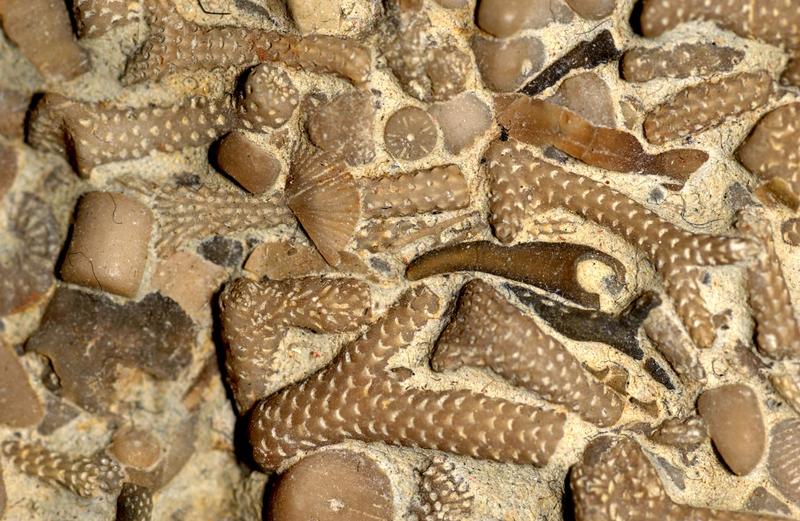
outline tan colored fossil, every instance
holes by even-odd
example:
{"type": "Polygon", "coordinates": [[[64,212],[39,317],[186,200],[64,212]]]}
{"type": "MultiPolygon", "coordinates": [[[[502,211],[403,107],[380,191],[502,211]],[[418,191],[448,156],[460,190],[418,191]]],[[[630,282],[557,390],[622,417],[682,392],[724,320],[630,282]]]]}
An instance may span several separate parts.
{"type": "Polygon", "coordinates": [[[636,47],[627,51],[623,57],[622,64],[622,74],[626,80],[634,82],[644,82],[659,78],[686,78],[698,76],[703,77],[722,72],[730,72],[744,57],[744,53],[738,49],[701,42],[699,43],[681,43],[671,48],[656,47],[652,48],[636,47]]]}
{"type": "Polygon", "coordinates": [[[424,213],[456,210],[467,207],[470,202],[470,194],[467,182],[459,167],[452,165],[430,168],[401,174],[362,179],[361,186],[364,214],[368,217],[387,217],[406,216],[424,213]]]}

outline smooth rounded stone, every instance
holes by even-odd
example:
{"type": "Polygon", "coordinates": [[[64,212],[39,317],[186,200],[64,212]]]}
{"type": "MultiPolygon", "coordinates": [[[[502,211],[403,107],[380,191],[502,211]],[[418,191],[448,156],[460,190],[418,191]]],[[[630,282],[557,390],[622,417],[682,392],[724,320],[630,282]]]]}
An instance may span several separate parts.
{"type": "Polygon", "coordinates": [[[585,72],[565,79],[549,101],[569,109],[578,114],[596,126],[615,127],[614,107],[609,87],[599,76],[592,72],[585,72]]]}
{"type": "Polygon", "coordinates": [[[768,471],[773,482],[783,495],[796,505],[800,507],[800,419],[792,418],[778,423],[771,431],[771,445],[768,463],[768,471]]]}
{"type": "Polygon", "coordinates": [[[567,4],[577,13],[582,17],[593,20],[598,20],[606,17],[613,13],[616,6],[616,0],[566,0],[567,4]]]}
{"type": "Polygon", "coordinates": [[[534,29],[546,26],[553,22],[569,22],[573,16],[571,10],[559,0],[481,0],[478,7],[477,18],[477,24],[483,30],[495,36],[503,38],[511,36],[520,31],[527,29],[534,29]]]}
{"type": "Polygon", "coordinates": [[[338,30],[341,22],[341,6],[344,2],[341,0],[319,0],[314,2],[310,2],[306,0],[287,0],[287,6],[294,22],[302,34],[317,33],[335,34],[338,30]]]}
{"type": "Polygon", "coordinates": [[[384,130],[384,141],[387,150],[394,158],[411,161],[421,159],[429,155],[436,145],[438,138],[437,128],[432,118],[425,110],[411,106],[400,109],[393,113],[387,121],[384,130]]]}
{"type": "Polygon", "coordinates": [[[221,140],[217,149],[215,160],[218,167],[250,193],[257,194],[263,193],[273,185],[281,172],[281,163],[274,155],[249,139],[241,132],[231,132],[221,140]]]}
{"type": "Polygon", "coordinates": [[[71,240],[61,268],[61,276],[65,281],[127,297],[133,297],[137,294],[147,261],[153,221],[152,213],[145,205],[120,193],[104,192],[89,192],[82,197],[79,203],[71,240]]]}
{"type": "Polygon", "coordinates": [[[38,424],[44,415],[44,410],[36,393],[29,383],[28,376],[17,355],[11,346],[0,340],[0,425],[16,428],[24,428],[38,424]]]}
{"type": "Polygon", "coordinates": [[[510,39],[498,40],[477,35],[472,40],[472,48],[484,84],[490,89],[497,92],[511,92],[521,87],[530,76],[541,69],[544,63],[545,55],[543,44],[537,37],[523,37],[510,39]]]}
{"type": "Polygon", "coordinates": [[[200,321],[207,316],[210,302],[214,293],[225,278],[226,272],[224,268],[199,256],[189,252],[179,251],[159,263],[151,279],[151,286],[161,294],[177,302],[186,313],[196,321],[200,321]]]}
{"type": "Polygon", "coordinates": [[[438,123],[443,133],[445,147],[449,152],[457,154],[467,147],[471,146],[474,142],[488,131],[491,125],[492,119],[489,107],[473,93],[465,93],[446,102],[436,104],[429,110],[438,123]]]}
{"type": "Polygon", "coordinates": [[[736,474],[742,476],[752,471],[760,460],[765,449],[766,441],[765,427],[757,396],[751,388],[743,384],[731,384],[704,391],[697,400],[698,411],[707,424],[712,441],[727,466],[736,474]]]}
{"type": "Polygon", "coordinates": [[[373,460],[364,455],[352,451],[333,450],[318,452],[303,459],[280,476],[270,495],[267,519],[273,521],[361,521],[388,520],[394,518],[392,494],[389,479],[373,460]]]}
{"type": "Polygon", "coordinates": [[[125,426],[115,432],[107,452],[124,466],[142,470],[151,468],[161,459],[161,449],[158,440],[149,432],[129,426],[125,426]]]}

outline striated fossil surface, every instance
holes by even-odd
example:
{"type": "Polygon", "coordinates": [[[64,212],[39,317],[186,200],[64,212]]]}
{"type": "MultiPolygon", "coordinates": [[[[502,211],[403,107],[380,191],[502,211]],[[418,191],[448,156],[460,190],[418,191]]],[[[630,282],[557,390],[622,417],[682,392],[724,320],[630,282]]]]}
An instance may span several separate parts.
{"type": "Polygon", "coordinates": [[[800,163],[800,21],[794,0],[34,0],[0,2],[0,521],[308,520],[465,521],[741,520],[800,519],[800,313],[800,163]]]}

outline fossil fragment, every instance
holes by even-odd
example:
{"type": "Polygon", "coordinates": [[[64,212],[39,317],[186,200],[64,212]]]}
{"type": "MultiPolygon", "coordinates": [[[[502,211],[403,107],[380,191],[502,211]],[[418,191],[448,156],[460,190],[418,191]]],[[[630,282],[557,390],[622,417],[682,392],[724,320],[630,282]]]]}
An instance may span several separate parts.
{"type": "Polygon", "coordinates": [[[422,101],[443,101],[465,90],[471,63],[468,56],[440,34],[433,34],[431,23],[424,16],[417,13],[399,13],[390,19],[381,49],[391,70],[399,81],[404,91],[422,101]]]}
{"type": "Polygon", "coordinates": [[[312,246],[298,245],[289,241],[275,241],[277,242],[264,243],[256,247],[245,262],[244,269],[259,276],[265,276],[273,280],[280,280],[300,277],[308,275],[328,272],[330,268],[318,251],[312,246]]]}
{"type": "Polygon", "coordinates": [[[555,22],[569,22],[573,15],[567,6],[560,0],[483,0],[478,4],[477,17],[477,24],[483,30],[495,36],[503,38],[511,36],[522,30],[540,28],[555,22]]]}
{"type": "Polygon", "coordinates": [[[108,454],[123,466],[143,470],[151,468],[157,464],[161,457],[161,448],[157,440],[150,432],[127,425],[113,432],[111,443],[107,449],[108,454]]]}
{"type": "Polygon", "coordinates": [[[768,464],[768,470],[772,481],[786,498],[790,500],[796,505],[800,505],[800,420],[795,418],[782,421],[773,427],[771,431],[771,443],[768,464]]]}
{"type": "Polygon", "coordinates": [[[593,72],[583,72],[565,79],[559,86],[557,91],[548,101],[554,104],[562,106],[585,119],[593,126],[610,127],[616,126],[611,92],[606,82],[593,72]]]}
{"type": "Polygon", "coordinates": [[[688,87],[679,92],[670,100],[658,106],[648,114],[644,122],[644,135],[650,143],[661,144],[702,132],[720,125],[727,119],[756,109],[766,104],[772,91],[772,80],[766,71],[743,73],[708,81],[688,87]]]}
{"type": "Polygon", "coordinates": [[[355,166],[371,162],[375,156],[373,133],[374,107],[370,96],[362,92],[341,94],[313,111],[308,117],[307,127],[310,139],[318,148],[341,157],[347,164],[355,166]]]}
{"type": "Polygon", "coordinates": [[[363,205],[365,216],[374,217],[404,216],[430,212],[440,212],[460,209],[469,205],[470,201],[469,187],[459,167],[451,165],[390,176],[386,176],[362,181],[363,205]]]}
{"type": "Polygon", "coordinates": [[[281,62],[288,66],[314,72],[337,74],[357,84],[363,84],[370,74],[371,57],[368,49],[354,41],[326,35],[311,35],[306,37],[235,26],[202,26],[179,16],[167,0],[155,0],[147,4],[145,14],[150,26],[150,35],[138,51],[129,58],[122,82],[130,84],[150,80],[156,80],[173,73],[222,68],[243,68],[263,62],[281,62]]]}
{"type": "Polygon", "coordinates": [[[593,20],[598,20],[606,17],[612,14],[616,6],[616,0],[566,0],[567,4],[582,17],[593,20]]]}
{"type": "Polygon", "coordinates": [[[53,269],[60,246],[61,236],[57,223],[48,205],[33,194],[25,192],[9,202],[8,229],[4,232],[0,232],[0,307],[0,316],[19,312],[36,302],[48,291],[54,282],[53,269]]]}
{"type": "Polygon", "coordinates": [[[787,516],[791,514],[789,508],[779,499],[773,495],[763,487],[761,486],[754,489],[747,502],[745,508],[752,511],[765,511],[773,514],[787,516]]]}
{"type": "Polygon", "coordinates": [[[575,502],[575,520],[580,521],[610,521],[616,519],[623,513],[625,521],[644,521],[650,519],[659,519],[667,521],[687,520],[704,521],[728,520],[733,521],[777,521],[784,518],[741,512],[731,512],[691,506],[674,502],[667,494],[655,468],[636,441],[626,437],[603,436],[593,440],[586,448],[581,459],[571,472],[570,484],[575,502]]]}
{"type": "Polygon", "coordinates": [[[153,222],[152,214],[147,207],[138,201],[120,193],[104,192],[89,192],[82,197],[79,203],[70,243],[60,269],[61,276],[65,281],[132,298],[137,294],[146,265],[153,222]]]}
{"type": "Polygon", "coordinates": [[[618,59],[621,53],[616,47],[613,36],[609,30],[603,29],[593,39],[581,42],[565,54],[553,62],[538,75],[526,84],[520,91],[529,96],[534,96],[554,85],[571,71],[575,69],[592,69],[602,64],[618,59]]]}
{"type": "Polygon", "coordinates": [[[219,168],[250,193],[260,194],[265,192],[274,185],[282,170],[282,166],[279,160],[269,151],[256,144],[240,132],[233,132],[226,135],[221,141],[216,152],[215,162],[219,168]]]}
{"type": "Polygon", "coordinates": [[[35,0],[28,2],[20,0],[5,0],[0,7],[3,29],[7,37],[17,45],[24,56],[48,79],[62,79],[69,80],[88,72],[90,64],[88,55],[77,43],[72,31],[70,19],[65,4],[59,0],[35,0]]]}
{"type": "Polygon", "coordinates": [[[683,182],[708,159],[708,153],[694,149],[676,149],[653,155],[646,152],[636,137],[624,131],[594,126],[585,119],[572,111],[554,104],[521,95],[497,116],[499,123],[508,130],[509,136],[526,143],[542,146],[550,145],[590,165],[621,172],[640,172],[671,177],[683,182]]]}
{"type": "Polygon", "coordinates": [[[454,464],[441,455],[432,457],[427,467],[420,473],[418,494],[419,504],[414,504],[413,509],[417,521],[455,521],[468,518],[473,510],[474,496],[470,494],[470,487],[465,478],[457,473],[454,464]]]}
{"type": "Polygon", "coordinates": [[[800,374],[793,375],[786,373],[770,374],[770,382],[777,393],[800,415],[800,374]]]}
{"type": "Polygon", "coordinates": [[[585,371],[578,360],[558,341],[541,330],[535,322],[504,298],[486,282],[474,278],[462,288],[454,316],[437,341],[431,360],[432,367],[437,371],[458,369],[463,366],[489,368],[513,384],[532,391],[548,401],[563,405],[586,420],[600,426],[612,426],[622,414],[625,402],[620,395],[585,371]]]}
{"type": "Polygon", "coordinates": [[[642,324],[652,309],[660,305],[660,299],[653,293],[645,293],[618,314],[612,314],[570,306],[559,302],[554,299],[529,290],[523,287],[507,284],[506,287],[512,291],[520,301],[530,307],[534,312],[554,329],[563,335],[574,340],[600,342],[611,346],[638,361],[644,358],[644,352],[639,343],[638,334],[642,324]]]}
{"type": "Polygon", "coordinates": [[[793,103],[778,107],[770,112],[761,119],[752,132],[737,151],[737,156],[746,169],[764,181],[781,181],[787,184],[789,189],[795,197],[800,196],[800,152],[797,147],[800,142],[800,103],[793,103]]]}
{"type": "Polygon", "coordinates": [[[475,35],[472,40],[472,48],[483,83],[490,89],[497,92],[512,92],[518,88],[535,72],[540,70],[544,62],[545,56],[544,46],[538,38],[529,36],[497,40],[479,35],[475,35]]]}
{"type": "Polygon", "coordinates": [[[464,93],[448,101],[435,104],[430,111],[442,130],[444,144],[446,151],[456,154],[469,147],[489,130],[492,120],[491,112],[488,106],[473,93],[464,93]]]}
{"type": "Polygon", "coordinates": [[[44,414],[44,410],[39,398],[29,382],[27,374],[13,348],[5,342],[0,339],[0,425],[16,428],[22,428],[34,426],[42,420],[44,414]]]}
{"type": "Polygon", "coordinates": [[[430,243],[430,247],[435,247],[451,241],[469,237],[474,232],[482,227],[480,215],[476,212],[469,213],[443,218],[431,224],[427,224],[416,219],[398,220],[384,220],[371,222],[360,230],[357,239],[358,248],[364,248],[372,252],[393,251],[398,251],[411,244],[423,241],[430,243]]]}
{"type": "MultiPolygon", "coordinates": [[[[670,377],[669,373],[652,357],[647,357],[643,366],[643,369],[657,382],[670,391],[675,390],[675,386],[670,377]]],[[[657,405],[656,410],[657,412],[657,405]]]]}
{"type": "MultiPolygon", "coordinates": [[[[12,186],[17,175],[17,167],[18,159],[16,149],[10,146],[0,144],[0,201],[12,186]]],[[[2,113],[2,107],[0,107],[0,113],[2,113]]]]}
{"type": "Polygon", "coordinates": [[[141,19],[143,9],[141,0],[72,0],[72,10],[77,27],[78,37],[83,38],[92,38],[99,37],[116,27],[136,22],[141,19]]]}
{"type": "Polygon", "coordinates": [[[547,243],[543,242],[523,243],[511,246],[502,246],[486,241],[476,241],[448,246],[422,255],[410,263],[406,271],[406,279],[416,280],[440,274],[461,271],[480,271],[533,285],[555,293],[584,306],[598,308],[600,296],[584,289],[579,283],[577,277],[578,264],[587,260],[597,260],[612,268],[618,281],[625,280],[625,268],[619,261],[607,254],[585,245],[566,243],[547,243]]]}
{"type": "Polygon", "coordinates": [[[269,64],[260,64],[247,71],[242,87],[237,93],[237,101],[236,105],[240,123],[245,129],[261,132],[267,132],[272,129],[281,127],[292,117],[300,101],[300,94],[287,74],[282,70],[269,64]]]}
{"type": "Polygon", "coordinates": [[[761,243],[762,250],[755,255],[747,270],[747,287],[751,311],[756,323],[756,339],[759,350],[773,358],[795,358],[800,356],[800,322],[796,316],[780,259],[777,254],[769,221],[749,210],[740,216],[740,227],[747,234],[753,237],[761,243]]]}
{"type": "Polygon", "coordinates": [[[730,72],[744,57],[744,52],[736,49],[709,43],[681,43],[671,48],[665,49],[661,47],[650,48],[636,47],[625,52],[622,61],[621,69],[623,77],[628,81],[637,82],[646,82],[656,78],[686,78],[698,76],[704,77],[723,72],[730,72]]]}
{"type": "Polygon", "coordinates": [[[703,419],[698,416],[691,416],[686,418],[669,418],[663,422],[652,431],[649,436],[651,440],[659,444],[675,447],[687,450],[694,450],[708,438],[708,434],[706,425],[703,419]]]}
{"type": "Polygon", "coordinates": [[[340,157],[324,152],[315,152],[310,150],[302,150],[293,161],[286,184],[285,193],[287,204],[311,240],[328,263],[336,267],[341,261],[341,251],[346,248],[354,234],[356,225],[360,217],[360,196],[356,182],[340,157]]]}
{"type": "Polygon", "coordinates": [[[120,493],[117,499],[116,514],[115,521],[151,521],[153,505],[152,491],[146,487],[127,482],[122,485],[120,493]]]}
{"type": "Polygon", "coordinates": [[[184,311],[196,321],[201,322],[209,318],[209,306],[212,296],[226,277],[226,272],[223,268],[196,255],[185,251],[180,251],[173,254],[158,264],[151,277],[151,287],[155,290],[178,303],[184,311]]]}
{"type": "Polygon", "coordinates": [[[716,265],[733,263],[748,255],[752,248],[748,240],[732,237],[692,233],[672,224],[633,200],[601,183],[567,171],[538,159],[514,142],[495,141],[486,154],[489,162],[492,197],[490,201],[490,219],[499,238],[510,242],[519,231],[518,222],[525,210],[562,207],[600,225],[608,227],[645,252],[658,271],[667,274],[676,268],[691,265],[716,265]]]}
{"type": "Polygon", "coordinates": [[[23,137],[24,131],[24,123],[26,115],[30,102],[30,97],[19,91],[0,87],[0,113],[3,117],[0,121],[0,135],[13,139],[23,137]]]}
{"type": "Polygon", "coordinates": [[[562,435],[565,416],[561,413],[495,398],[465,390],[437,391],[409,388],[387,367],[388,359],[412,340],[414,332],[433,320],[439,307],[439,298],[424,285],[407,293],[380,319],[371,325],[360,338],[344,347],[331,364],[303,381],[290,386],[256,404],[250,426],[250,436],[256,461],[266,469],[278,468],[288,459],[300,453],[348,439],[433,449],[485,459],[542,465],[548,461],[562,435]]]}
{"type": "Polygon", "coordinates": [[[781,229],[782,235],[784,242],[793,246],[800,246],[800,218],[792,218],[782,222],[781,229]]]}
{"type": "Polygon", "coordinates": [[[757,396],[751,388],[743,384],[729,384],[704,391],[700,396],[697,403],[698,411],[707,424],[710,437],[725,463],[734,473],[741,476],[750,473],[759,462],[765,450],[766,442],[765,426],[757,396]]]}
{"type": "Polygon", "coordinates": [[[229,98],[215,99],[196,97],[172,106],[131,108],[118,107],[108,102],[91,103],[69,99],[57,94],[48,93],[39,101],[32,111],[28,141],[34,148],[59,153],[68,157],[76,171],[83,176],[88,176],[94,167],[116,161],[136,159],[147,156],[156,151],[173,152],[187,147],[206,146],[234,125],[234,112],[229,98]]]}
{"type": "Polygon", "coordinates": [[[2,517],[5,513],[7,501],[7,496],[5,487],[5,483],[3,477],[3,470],[1,465],[0,468],[0,517],[2,517]]]}
{"type": "Polygon", "coordinates": [[[271,490],[268,501],[268,518],[283,521],[306,521],[312,519],[316,521],[371,521],[381,519],[392,519],[394,514],[393,495],[391,484],[386,474],[373,459],[363,454],[346,450],[319,451],[304,458],[284,472],[271,490]]]}
{"type": "Polygon", "coordinates": [[[59,378],[61,394],[90,412],[103,412],[113,405],[115,392],[114,383],[118,366],[137,367],[158,380],[175,379],[191,360],[195,335],[191,320],[175,302],[158,294],[150,294],[141,301],[117,304],[106,298],[59,286],[48,305],[39,328],[27,342],[26,349],[47,356],[59,378]]]}
{"type": "Polygon", "coordinates": [[[700,292],[700,284],[704,272],[698,267],[690,266],[674,271],[673,275],[664,279],[666,292],[672,299],[678,315],[686,326],[688,332],[695,345],[701,348],[710,348],[716,339],[717,333],[714,318],[708,309],[700,292]]]}
{"type": "Polygon", "coordinates": [[[696,348],[681,323],[667,312],[664,305],[654,309],[644,323],[644,331],[659,352],[670,365],[686,386],[695,386],[706,382],[706,374],[696,352],[696,348]]]}
{"type": "Polygon", "coordinates": [[[192,242],[220,234],[233,235],[256,229],[264,229],[281,225],[290,225],[295,222],[289,209],[278,195],[271,193],[258,197],[253,197],[228,184],[219,185],[200,181],[198,176],[178,176],[175,182],[157,185],[145,181],[133,180],[122,182],[126,189],[139,194],[141,199],[148,200],[159,224],[156,236],[155,247],[161,257],[165,258],[192,242]]]}
{"type": "Polygon", "coordinates": [[[384,143],[389,154],[398,159],[412,161],[424,158],[432,152],[438,142],[438,131],[435,123],[429,114],[421,108],[409,106],[398,110],[389,117],[384,128],[384,143]]]}
{"type": "Polygon", "coordinates": [[[121,468],[107,456],[97,455],[90,457],[72,457],[56,452],[51,451],[38,444],[25,444],[15,439],[2,443],[2,454],[27,474],[37,477],[45,481],[58,484],[78,495],[84,497],[89,497],[104,493],[110,493],[116,491],[120,486],[123,476],[121,468]]]}
{"type": "Polygon", "coordinates": [[[300,327],[321,333],[330,333],[350,331],[360,326],[367,319],[370,306],[370,291],[365,284],[354,279],[343,278],[329,279],[310,277],[280,281],[255,282],[245,279],[239,279],[226,286],[220,298],[223,338],[226,344],[226,371],[240,412],[245,413],[255,401],[276,390],[276,375],[271,367],[280,343],[289,327],[300,327]]]}

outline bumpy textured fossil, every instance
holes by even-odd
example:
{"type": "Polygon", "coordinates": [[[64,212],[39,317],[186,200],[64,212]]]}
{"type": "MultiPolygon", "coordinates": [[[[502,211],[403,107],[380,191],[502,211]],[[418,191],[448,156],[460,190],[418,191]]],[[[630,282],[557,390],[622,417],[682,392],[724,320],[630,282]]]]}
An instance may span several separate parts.
{"type": "Polygon", "coordinates": [[[254,402],[276,390],[276,375],[271,366],[278,354],[277,350],[288,328],[301,327],[319,333],[332,333],[353,330],[366,321],[370,307],[370,294],[367,285],[353,279],[327,279],[313,277],[281,281],[254,282],[246,279],[239,279],[227,286],[220,298],[222,313],[223,338],[227,346],[226,357],[226,371],[240,412],[247,412],[254,402]]]}
{"type": "Polygon", "coordinates": [[[149,23],[151,34],[136,54],[129,58],[123,80],[128,83],[156,80],[172,73],[223,68],[241,68],[267,61],[279,61],[289,66],[316,72],[335,73],[356,83],[362,83],[368,80],[371,58],[369,50],[356,42],[332,36],[322,35],[312,35],[305,37],[233,26],[202,26],[181,17],[170,4],[169,0],[154,0],[146,5],[145,16],[149,23]]]}
{"type": "Polygon", "coordinates": [[[123,0],[75,0],[72,4],[72,9],[79,37],[84,38],[91,38],[100,37],[115,27],[136,22],[141,18],[143,10],[142,1],[138,0],[129,1],[123,0]]]}
{"type": "Polygon", "coordinates": [[[292,385],[257,403],[253,411],[250,430],[255,460],[266,469],[278,468],[300,453],[348,439],[434,449],[485,459],[542,465],[548,461],[563,434],[564,414],[464,390],[434,391],[410,388],[387,367],[388,359],[413,338],[414,332],[435,318],[439,305],[439,298],[424,285],[407,293],[357,340],[343,348],[331,364],[301,382],[292,385]]]}
{"type": "Polygon", "coordinates": [[[782,235],[784,242],[785,242],[793,246],[800,246],[800,218],[793,218],[787,220],[782,223],[781,228],[782,235]]]}
{"type": "Polygon", "coordinates": [[[690,417],[681,419],[677,418],[671,418],[666,420],[656,427],[650,435],[650,439],[660,444],[692,450],[695,449],[708,438],[707,428],[702,418],[698,416],[692,416],[690,417]]]}
{"type": "Polygon", "coordinates": [[[430,463],[420,474],[419,492],[418,492],[420,504],[414,507],[417,521],[454,521],[465,518],[472,513],[474,498],[470,493],[469,485],[463,476],[459,475],[455,469],[455,465],[443,456],[438,455],[431,458],[430,463]]]}
{"type": "Polygon", "coordinates": [[[373,217],[406,216],[420,213],[456,210],[468,206],[470,202],[469,187],[460,169],[453,164],[430,169],[411,172],[393,176],[385,176],[362,180],[363,206],[366,216],[373,217]]]}
{"type": "Polygon", "coordinates": [[[700,150],[678,149],[655,155],[647,154],[635,136],[620,130],[596,127],[577,114],[565,108],[543,101],[521,96],[506,107],[498,116],[498,121],[507,129],[511,137],[523,142],[542,146],[551,145],[588,164],[609,170],[623,172],[641,172],[672,177],[681,181],[686,179],[708,159],[708,154],[700,150]]]}
{"type": "Polygon", "coordinates": [[[664,305],[653,310],[644,323],[644,330],[646,335],[670,365],[686,386],[694,386],[706,382],[706,374],[700,361],[692,341],[681,322],[669,314],[664,305]]]}
{"type": "Polygon", "coordinates": [[[800,504],[800,420],[793,418],[778,423],[772,430],[772,443],[768,463],[768,470],[773,481],[785,496],[796,504],[800,504]]]}
{"type": "Polygon", "coordinates": [[[625,405],[624,399],[610,388],[598,381],[582,368],[578,360],[558,341],[540,329],[537,324],[486,283],[476,279],[466,284],[462,290],[454,317],[438,339],[431,363],[434,370],[453,370],[463,366],[487,367],[517,385],[530,390],[548,401],[564,405],[570,410],[576,412],[584,419],[601,426],[613,425],[620,417],[625,405]]]}
{"type": "Polygon", "coordinates": [[[688,87],[677,94],[670,100],[660,105],[648,114],[644,123],[645,136],[650,143],[661,144],[708,130],[721,124],[727,119],[756,109],[766,104],[772,91],[772,80],[766,71],[751,73],[742,73],[688,87]]]}
{"type": "Polygon", "coordinates": [[[152,517],[153,502],[152,493],[148,488],[131,483],[124,483],[117,500],[117,507],[115,521],[150,521],[152,517]]]}
{"type": "Polygon", "coordinates": [[[15,464],[24,472],[49,482],[58,484],[83,497],[89,497],[100,494],[113,492],[119,489],[123,476],[120,466],[106,456],[100,455],[92,457],[72,457],[56,452],[51,451],[38,444],[27,444],[14,440],[9,440],[2,444],[2,454],[15,464]]]}
{"type": "Polygon", "coordinates": [[[776,253],[772,231],[769,222],[753,212],[742,214],[740,227],[753,236],[762,244],[763,248],[748,268],[747,277],[747,286],[751,309],[756,322],[757,345],[762,352],[773,358],[795,358],[800,356],[800,322],[797,318],[783,271],[781,261],[776,253]]]}
{"type": "Polygon", "coordinates": [[[639,444],[630,438],[603,436],[592,441],[587,447],[579,463],[573,468],[570,483],[576,506],[576,521],[609,521],[620,519],[631,521],[643,521],[651,519],[674,521],[690,519],[698,521],[766,521],[784,519],[779,517],[750,513],[723,511],[686,505],[674,502],[667,494],[655,469],[639,444]]]}
{"type": "Polygon", "coordinates": [[[636,82],[645,82],[657,78],[686,78],[696,76],[702,77],[721,72],[730,72],[744,57],[744,51],[709,43],[681,43],[674,47],[665,49],[661,48],[634,48],[627,51],[622,60],[622,73],[626,80],[636,82]]]}
{"type": "Polygon", "coordinates": [[[502,246],[486,241],[476,241],[449,246],[429,252],[417,258],[407,267],[406,276],[409,280],[416,280],[440,274],[459,271],[480,271],[534,285],[558,294],[582,305],[595,308],[599,306],[599,295],[585,290],[577,280],[578,265],[585,260],[597,260],[611,267],[618,282],[625,281],[625,268],[617,259],[596,249],[583,245],[568,243],[523,243],[511,246],[502,246]]]}
{"type": "Polygon", "coordinates": [[[432,224],[427,224],[416,219],[398,220],[380,220],[371,222],[359,230],[356,241],[358,246],[372,252],[391,251],[398,251],[412,244],[424,242],[432,249],[453,241],[469,237],[475,230],[484,227],[477,211],[454,216],[445,216],[432,224]]]}
{"type": "Polygon", "coordinates": [[[700,292],[701,279],[704,275],[703,270],[695,266],[688,266],[674,271],[675,276],[664,279],[666,293],[672,298],[678,315],[686,326],[690,336],[697,346],[703,348],[711,347],[716,339],[717,333],[712,314],[707,308],[700,292]]]}
{"type": "Polygon", "coordinates": [[[776,180],[786,184],[791,192],[796,196],[800,196],[800,153],[797,148],[800,141],[800,125],[798,121],[800,117],[800,103],[793,103],[781,106],[770,112],[761,119],[749,136],[737,151],[738,158],[749,171],[764,181],[771,181],[776,180]]]}
{"type": "Polygon", "coordinates": [[[259,64],[248,71],[241,89],[237,94],[237,113],[239,117],[239,122],[245,129],[263,132],[267,132],[272,128],[279,128],[291,118],[300,102],[300,96],[299,92],[285,71],[270,64],[259,64]]]}

